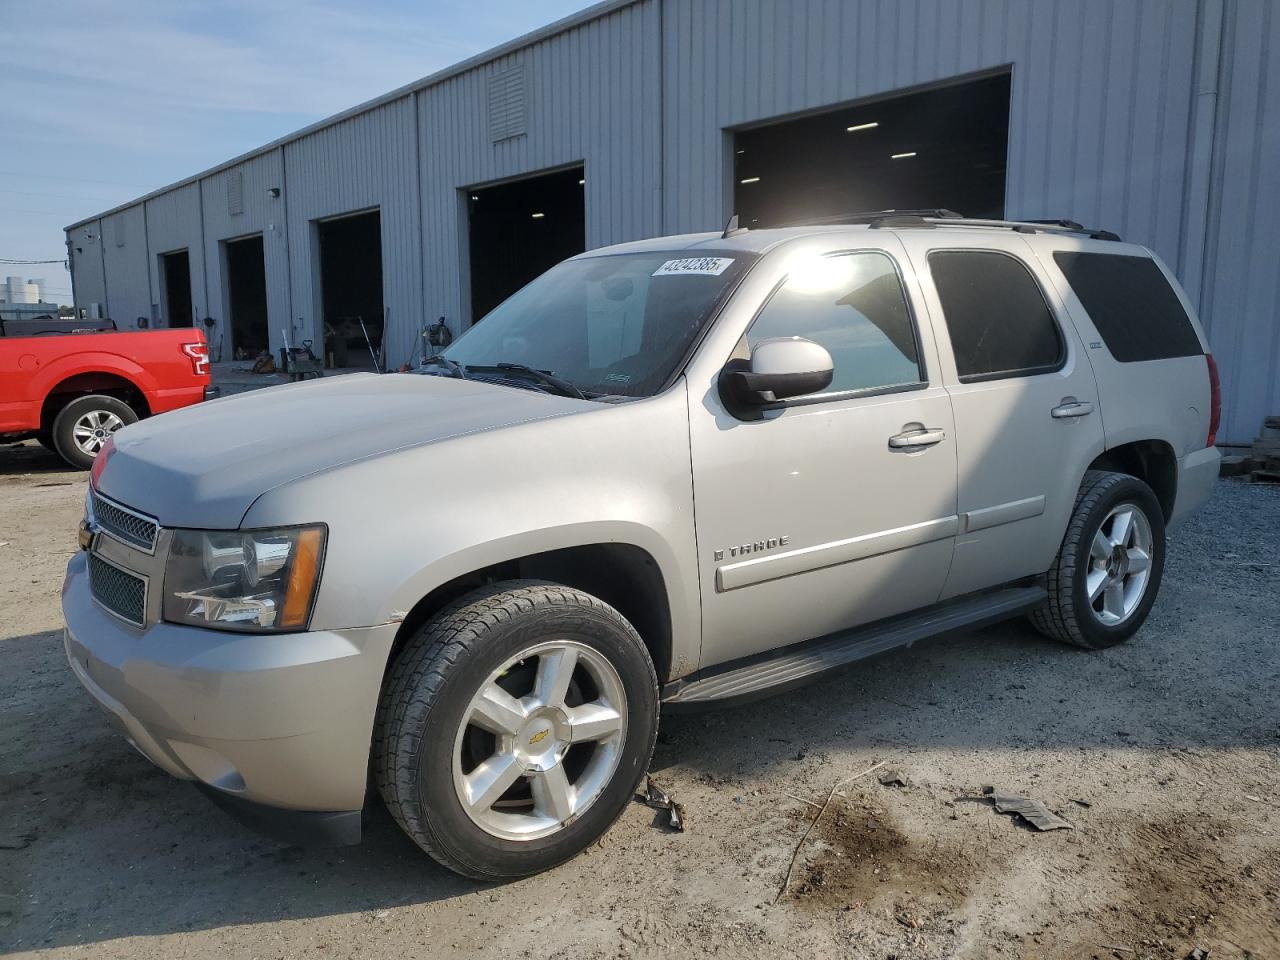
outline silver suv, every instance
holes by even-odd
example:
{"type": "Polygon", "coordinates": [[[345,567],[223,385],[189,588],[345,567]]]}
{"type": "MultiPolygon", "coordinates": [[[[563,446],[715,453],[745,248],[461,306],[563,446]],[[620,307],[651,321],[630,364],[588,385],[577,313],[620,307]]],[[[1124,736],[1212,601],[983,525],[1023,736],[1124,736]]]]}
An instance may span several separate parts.
{"type": "Polygon", "coordinates": [[[1151,251],[1075,224],[1013,223],[894,213],[833,225],[667,237],[597,250],[558,265],[501,305],[415,375],[335,377],[215,401],[124,428],[94,464],[81,543],[64,582],[67,656],[76,675],[141,753],[253,826],[285,838],[357,842],[370,778],[402,828],[445,867],[490,881],[530,874],[571,858],[610,827],[647,769],[661,709],[715,706],[781,690],[894,647],[1024,614],[1040,632],[1090,650],[1123,642],[1145,621],[1160,586],[1168,529],[1209,498],[1217,472],[1217,376],[1189,302],[1151,251]]]}

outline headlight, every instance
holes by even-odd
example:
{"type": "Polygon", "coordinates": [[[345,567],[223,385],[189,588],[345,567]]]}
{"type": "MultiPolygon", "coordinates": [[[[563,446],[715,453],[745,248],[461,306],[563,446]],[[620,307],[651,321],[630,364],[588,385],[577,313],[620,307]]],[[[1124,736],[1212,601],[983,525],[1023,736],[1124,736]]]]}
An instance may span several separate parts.
{"type": "Polygon", "coordinates": [[[326,529],[323,525],[231,532],[175,531],[165,571],[163,617],[168,622],[250,632],[285,632],[305,629],[311,616],[324,552],[326,529]]]}

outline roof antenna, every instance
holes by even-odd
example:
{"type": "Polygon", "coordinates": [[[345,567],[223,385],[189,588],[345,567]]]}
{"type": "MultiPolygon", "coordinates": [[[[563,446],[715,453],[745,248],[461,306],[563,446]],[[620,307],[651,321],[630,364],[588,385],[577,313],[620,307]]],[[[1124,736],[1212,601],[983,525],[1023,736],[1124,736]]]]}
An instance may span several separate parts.
{"type": "Polygon", "coordinates": [[[723,240],[742,232],[746,232],[746,228],[739,227],[739,216],[735,213],[730,218],[725,227],[721,237],[723,240]]]}

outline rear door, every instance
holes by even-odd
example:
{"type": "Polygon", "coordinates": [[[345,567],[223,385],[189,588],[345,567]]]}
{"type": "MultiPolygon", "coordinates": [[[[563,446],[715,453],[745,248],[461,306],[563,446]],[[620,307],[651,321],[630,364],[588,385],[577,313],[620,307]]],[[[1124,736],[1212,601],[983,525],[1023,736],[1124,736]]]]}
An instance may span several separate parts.
{"type": "Polygon", "coordinates": [[[1103,427],[1094,375],[1080,339],[1052,285],[1047,283],[1028,244],[1015,234],[983,233],[938,230],[900,233],[919,277],[941,356],[942,375],[954,409],[958,466],[958,530],[955,558],[942,595],[947,598],[1046,571],[1059,548],[1085,468],[1103,450],[1103,427]]]}

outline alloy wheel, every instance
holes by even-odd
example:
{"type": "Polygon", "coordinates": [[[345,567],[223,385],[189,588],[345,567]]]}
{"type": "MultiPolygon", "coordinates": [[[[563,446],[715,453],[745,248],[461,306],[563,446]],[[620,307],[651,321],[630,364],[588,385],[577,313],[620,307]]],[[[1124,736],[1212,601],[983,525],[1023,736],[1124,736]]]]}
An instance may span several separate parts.
{"type": "Polygon", "coordinates": [[[76,420],[72,429],[73,440],[77,448],[86,455],[92,457],[96,456],[111,435],[125,425],[123,420],[112,412],[104,410],[90,410],[76,420]]]}
{"type": "Polygon", "coordinates": [[[564,639],[541,642],[517,654],[491,673],[467,705],[455,739],[453,755],[453,780],[458,799],[470,819],[488,834],[505,840],[532,840],[553,834],[579,818],[598,797],[618,767],[626,731],[627,700],[619,673],[599,651],[575,641],[564,639]]]}
{"type": "Polygon", "coordinates": [[[1085,582],[1088,603],[1095,617],[1105,626],[1116,626],[1128,619],[1140,605],[1149,583],[1152,563],[1153,539],[1150,522],[1143,511],[1134,503],[1121,503],[1111,509],[1091,541],[1085,582]]]}

